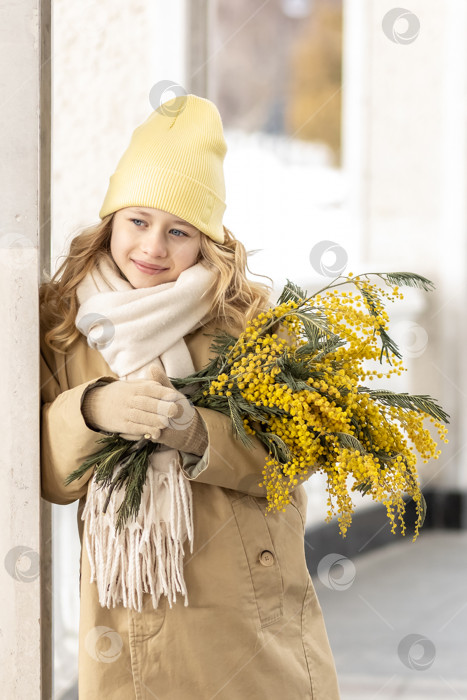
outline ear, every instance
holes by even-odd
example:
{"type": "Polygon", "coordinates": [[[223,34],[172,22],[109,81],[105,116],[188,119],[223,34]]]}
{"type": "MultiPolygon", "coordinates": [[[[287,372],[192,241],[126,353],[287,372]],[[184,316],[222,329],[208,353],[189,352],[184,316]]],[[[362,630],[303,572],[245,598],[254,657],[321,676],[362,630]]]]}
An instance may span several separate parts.
{"type": "Polygon", "coordinates": [[[165,373],[161,368],[156,365],[150,365],[150,371],[151,379],[157,382],[163,386],[170,388],[174,388],[172,384],[165,373]]]}

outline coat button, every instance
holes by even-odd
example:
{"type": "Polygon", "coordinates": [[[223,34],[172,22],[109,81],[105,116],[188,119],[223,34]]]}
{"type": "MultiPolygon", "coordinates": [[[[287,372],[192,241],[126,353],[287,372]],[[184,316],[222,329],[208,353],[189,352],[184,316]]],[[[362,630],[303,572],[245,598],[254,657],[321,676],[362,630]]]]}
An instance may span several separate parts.
{"type": "Polygon", "coordinates": [[[267,567],[272,566],[274,563],[274,557],[273,553],[268,550],[263,550],[265,551],[262,551],[259,558],[261,564],[267,567]]]}

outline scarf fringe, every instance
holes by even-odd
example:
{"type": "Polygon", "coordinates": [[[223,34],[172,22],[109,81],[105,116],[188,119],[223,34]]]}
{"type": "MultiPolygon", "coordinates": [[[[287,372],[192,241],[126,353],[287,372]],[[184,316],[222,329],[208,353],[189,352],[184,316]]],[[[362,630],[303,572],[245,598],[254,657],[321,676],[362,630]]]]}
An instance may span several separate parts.
{"type": "Polygon", "coordinates": [[[170,607],[176,602],[177,592],[185,597],[185,606],[188,606],[188,596],[183,573],[184,542],[187,538],[193,553],[193,510],[191,486],[182,473],[177,460],[178,454],[174,449],[152,454],[142,497],[141,504],[136,520],[129,520],[121,532],[117,533],[115,529],[118,508],[123,499],[123,489],[119,492],[114,491],[105,515],[102,510],[106,499],[106,490],[97,485],[94,476],[90,481],[86,503],[81,517],[85,524],[85,542],[91,570],[91,582],[96,581],[100,605],[108,608],[120,605],[142,612],[143,593],[150,593],[153,607],[157,609],[162,593],[167,597],[170,607]]]}

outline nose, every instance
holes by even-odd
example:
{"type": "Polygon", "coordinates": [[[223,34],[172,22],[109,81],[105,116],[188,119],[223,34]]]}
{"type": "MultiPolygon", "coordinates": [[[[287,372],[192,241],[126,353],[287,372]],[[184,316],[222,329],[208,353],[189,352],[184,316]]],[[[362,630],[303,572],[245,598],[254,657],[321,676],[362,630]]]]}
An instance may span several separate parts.
{"type": "Polygon", "coordinates": [[[161,227],[155,226],[150,227],[141,241],[141,250],[147,255],[152,258],[165,258],[167,255],[167,248],[164,233],[161,227]]]}

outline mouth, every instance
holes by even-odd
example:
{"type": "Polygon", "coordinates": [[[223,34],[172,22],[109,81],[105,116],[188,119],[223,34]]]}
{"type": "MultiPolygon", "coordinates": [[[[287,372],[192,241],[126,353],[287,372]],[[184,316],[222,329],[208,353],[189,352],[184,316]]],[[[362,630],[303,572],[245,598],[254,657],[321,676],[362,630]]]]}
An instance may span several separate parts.
{"type": "Polygon", "coordinates": [[[136,260],[132,260],[133,264],[135,265],[137,269],[147,274],[152,275],[156,275],[168,269],[168,268],[157,265],[148,264],[141,261],[136,260]]]}

